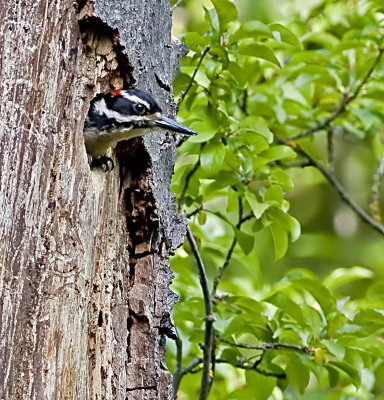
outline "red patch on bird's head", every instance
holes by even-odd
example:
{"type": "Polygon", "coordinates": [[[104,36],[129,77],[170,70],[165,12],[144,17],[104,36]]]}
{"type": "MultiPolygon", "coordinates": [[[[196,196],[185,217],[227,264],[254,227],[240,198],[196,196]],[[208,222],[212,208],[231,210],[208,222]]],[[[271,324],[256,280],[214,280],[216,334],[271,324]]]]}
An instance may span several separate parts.
{"type": "Polygon", "coordinates": [[[122,94],[122,90],[120,89],[116,89],[111,92],[112,96],[121,96],[122,94]]]}

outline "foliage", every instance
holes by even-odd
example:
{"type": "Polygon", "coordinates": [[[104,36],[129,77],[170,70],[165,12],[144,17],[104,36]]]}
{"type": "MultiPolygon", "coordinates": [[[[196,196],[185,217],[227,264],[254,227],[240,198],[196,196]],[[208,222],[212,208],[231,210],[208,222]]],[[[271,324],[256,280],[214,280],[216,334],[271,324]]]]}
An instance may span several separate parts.
{"type": "MultiPolygon", "coordinates": [[[[318,275],[307,266],[302,268],[304,257],[293,259],[287,252],[291,243],[300,237],[300,210],[293,216],[289,209],[295,198],[295,187],[302,185],[306,178],[323,184],[325,179],[351,213],[369,225],[381,247],[384,233],[381,206],[381,180],[384,172],[383,135],[384,106],[383,87],[384,64],[381,57],[383,52],[384,8],[381,1],[361,0],[342,2],[319,0],[295,11],[291,1],[285,2],[287,13],[282,21],[268,23],[256,20],[239,21],[237,6],[229,0],[212,0],[212,7],[205,8],[205,33],[198,29],[186,33],[182,38],[190,50],[182,63],[182,71],[174,83],[181,119],[200,134],[180,144],[172,190],[177,194],[179,209],[189,220],[188,240],[171,261],[176,274],[173,288],[181,297],[175,309],[175,319],[179,337],[175,345],[169,343],[168,362],[175,375],[175,386],[182,399],[205,399],[210,391],[211,399],[374,399],[384,395],[384,385],[379,381],[383,374],[384,284],[370,266],[354,266],[332,269],[333,261],[327,266],[328,273],[318,275]],[[368,154],[369,172],[372,185],[365,184],[356,191],[361,205],[350,195],[344,182],[346,163],[345,142],[348,148],[363,149],[368,154]],[[274,259],[287,262],[284,277],[271,280],[263,252],[270,252],[269,241],[273,244],[274,259]]],[[[308,202],[317,202],[309,193],[308,202]]],[[[329,250],[318,244],[324,253],[329,250]]]]}

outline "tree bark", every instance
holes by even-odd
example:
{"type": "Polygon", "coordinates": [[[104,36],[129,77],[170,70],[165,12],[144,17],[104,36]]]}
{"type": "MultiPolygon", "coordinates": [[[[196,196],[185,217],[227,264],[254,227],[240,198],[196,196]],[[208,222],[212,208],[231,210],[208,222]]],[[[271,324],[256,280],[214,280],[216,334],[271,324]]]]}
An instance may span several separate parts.
{"type": "Polygon", "coordinates": [[[172,137],[161,132],[119,144],[113,155],[116,166],[112,174],[89,170],[82,134],[84,120],[91,98],[98,92],[134,85],[151,92],[166,113],[174,111],[171,86],[181,53],[180,45],[172,42],[169,2],[165,0],[85,0],[72,1],[25,0],[0,2],[0,314],[0,399],[168,399],[172,397],[171,377],[163,362],[165,335],[173,336],[171,309],[174,299],[168,287],[172,275],[168,263],[169,254],[183,241],[185,225],[176,215],[174,198],[169,189],[174,159],[174,146],[172,137]]]}

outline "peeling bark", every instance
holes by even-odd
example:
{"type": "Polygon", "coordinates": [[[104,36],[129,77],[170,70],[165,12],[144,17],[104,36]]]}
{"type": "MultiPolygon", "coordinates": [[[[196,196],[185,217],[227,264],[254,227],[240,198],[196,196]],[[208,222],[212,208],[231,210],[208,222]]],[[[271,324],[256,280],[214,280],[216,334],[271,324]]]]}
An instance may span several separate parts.
{"type": "Polygon", "coordinates": [[[185,226],[176,214],[175,202],[169,188],[174,159],[174,141],[168,134],[158,133],[119,144],[114,154],[116,169],[110,174],[89,170],[82,136],[83,122],[91,99],[97,92],[134,85],[151,92],[165,111],[173,112],[171,86],[181,53],[180,47],[172,42],[170,34],[171,21],[168,1],[113,0],[77,1],[26,0],[22,2],[0,2],[0,237],[0,399],[167,399],[172,397],[171,378],[163,363],[164,335],[172,336],[171,309],[174,299],[168,287],[172,275],[168,263],[169,254],[183,241],[185,226]]]}

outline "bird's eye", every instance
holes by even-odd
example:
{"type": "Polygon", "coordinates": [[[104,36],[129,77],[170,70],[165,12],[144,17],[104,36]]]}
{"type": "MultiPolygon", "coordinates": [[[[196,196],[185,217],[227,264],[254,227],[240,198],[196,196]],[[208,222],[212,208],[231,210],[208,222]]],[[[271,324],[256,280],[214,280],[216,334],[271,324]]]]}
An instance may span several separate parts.
{"type": "Polygon", "coordinates": [[[133,106],[133,108],[136,114],[141,115],[142,115],[146,112],[146,108],[143,104],[139,103],[135,103],[133,106]]]}

